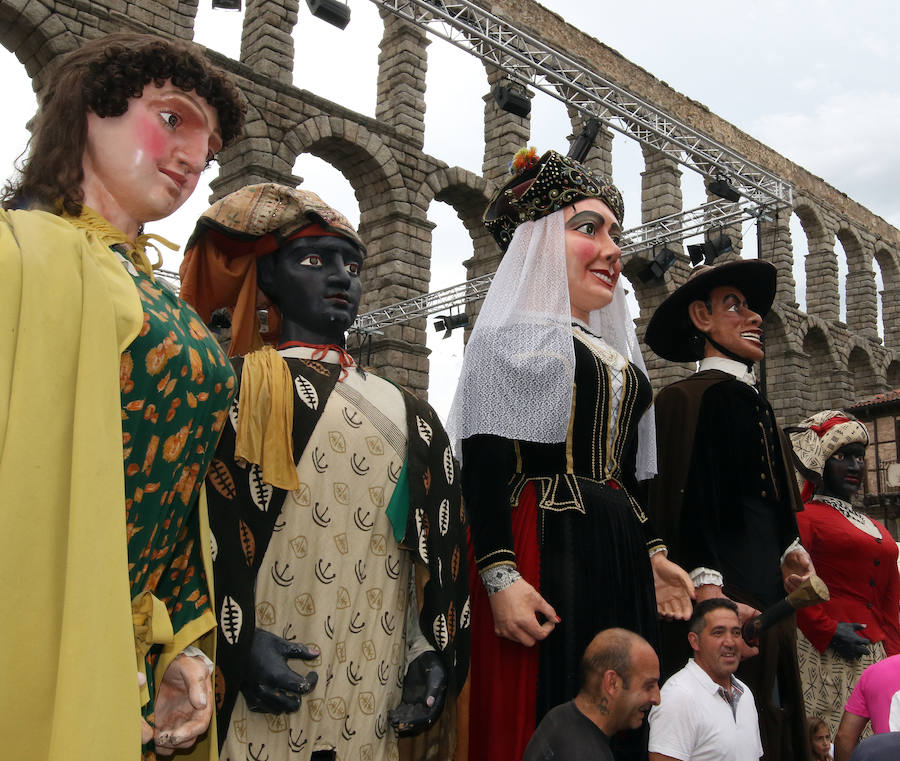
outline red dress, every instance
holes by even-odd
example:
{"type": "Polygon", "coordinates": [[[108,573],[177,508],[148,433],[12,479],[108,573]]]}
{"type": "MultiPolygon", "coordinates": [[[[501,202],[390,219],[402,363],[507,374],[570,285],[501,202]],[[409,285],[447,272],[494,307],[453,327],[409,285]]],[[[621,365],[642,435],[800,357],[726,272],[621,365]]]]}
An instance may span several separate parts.
{"type": "Polygon", "coordinates": [[[838,622],[859,622],[867,626],[859,632],[873,642],[883,641],[888,656],[900,653],[900,574],[897,566],[898,548],[893,538],[880,522],[871,521],[881,534],[877,539],[853,523],[833,506],[814,500],[805,504],[805,510],[796,515],[803,546],[809,551],[818,575],[824,580],[832,598],[827,602],[798,611],[797,616],[799,628],[820,653],[827,649],[838,622]]]}

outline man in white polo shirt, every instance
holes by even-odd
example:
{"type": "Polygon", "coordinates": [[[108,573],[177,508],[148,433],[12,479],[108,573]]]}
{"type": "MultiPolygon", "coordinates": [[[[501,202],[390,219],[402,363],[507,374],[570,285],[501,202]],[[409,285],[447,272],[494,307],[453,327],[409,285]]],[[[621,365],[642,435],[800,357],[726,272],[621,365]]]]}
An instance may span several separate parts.
{"type": "Polygon", "coordinates": [[[649,761],[757,761],[763,754],[756,709],[752,692],[733,675],[740,662],[742,636],[735,603],[725,598],[714,598],[697,603],[690,621],[688,638],[695,655],[683,669],[672,676],[662,687],[660,704],[653,708],[649,716],[650,726],[649,761]]]}

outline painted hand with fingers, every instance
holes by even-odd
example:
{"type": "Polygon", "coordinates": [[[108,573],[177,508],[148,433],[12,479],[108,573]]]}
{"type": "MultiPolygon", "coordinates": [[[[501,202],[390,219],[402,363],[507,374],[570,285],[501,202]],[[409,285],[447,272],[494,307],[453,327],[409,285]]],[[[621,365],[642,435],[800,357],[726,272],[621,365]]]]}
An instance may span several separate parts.
{"type": "Polygon", "coordinates": [[[388,718],[399,737],[414,736],[428,729],[437,721],[444,707],[447,688],[447,671],[439,655],[433,651],[427,651],[418,656],[410,665],[404,678],[401,704],[388,712],[388,718]]]}
{"type": "Polygon", "coordinates": [[[489,598],[494,620],[496,634],[529,647],[546,638],[561,620],[552,606],[538,593],[536,589],[523,578],[519,578],[507,587],[493,594],[489,598]]]}
{"type": "Polygon", "coordinates": [[[319,652],[300,644],[291,642],[261,629],[256,629],[252,641],[247,676],[240,688],[251,711],[275,714],[295,712],[299,709],[302,695],[311,691],[317,684],[317,673],[312,671],[303,676],[292,669],[286,662],[291,659],[313,660],[319,656],[319,652]]]}
{"type": "Polygon", "coordinates": [[[192,747],[200,736],[208,729],[214,707],[210,669],[202,658],[181,654],[168,666],[162,681],[156,690],[153,739],[157,756],[170,756],[177,750],[183,750],[192,747]]]}
{"type": "Polygon", "coordinates": [[[871,641],[857,632],[866,628],[866,624],[849,622],[838,622],[835,632],[830,642],[830,646],[843,658],[856,661],[869,652],[871,641]]]}

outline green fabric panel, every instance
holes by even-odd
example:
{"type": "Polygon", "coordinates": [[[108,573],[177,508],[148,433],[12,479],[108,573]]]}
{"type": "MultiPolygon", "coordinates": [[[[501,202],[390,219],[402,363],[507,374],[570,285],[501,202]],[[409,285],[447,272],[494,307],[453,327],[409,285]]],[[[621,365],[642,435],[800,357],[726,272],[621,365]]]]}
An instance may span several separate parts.
{"type": "Polygon", "coordinates": [[[408,456],[404,461],[403,467],[386,512],[393,527],[394,538],[398,543],[402,543],[406,529],[410,499],[408,464],[408,456]]]}

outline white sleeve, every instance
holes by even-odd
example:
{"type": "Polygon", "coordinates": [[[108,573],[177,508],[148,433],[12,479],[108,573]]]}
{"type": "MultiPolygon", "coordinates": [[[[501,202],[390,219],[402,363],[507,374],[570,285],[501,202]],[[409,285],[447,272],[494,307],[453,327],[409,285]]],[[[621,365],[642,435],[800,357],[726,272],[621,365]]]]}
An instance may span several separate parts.
{"type": "Polygon", "coordinates": [[[695,733],[693,702],[678,689],[667,689],[664,684],[661,694],[660,705],[652,707],[649,716],[650,731],[649,738],[649,751],[662,754],[683,761],[689,761],[692,755],[695,743],[695,733]]]}

